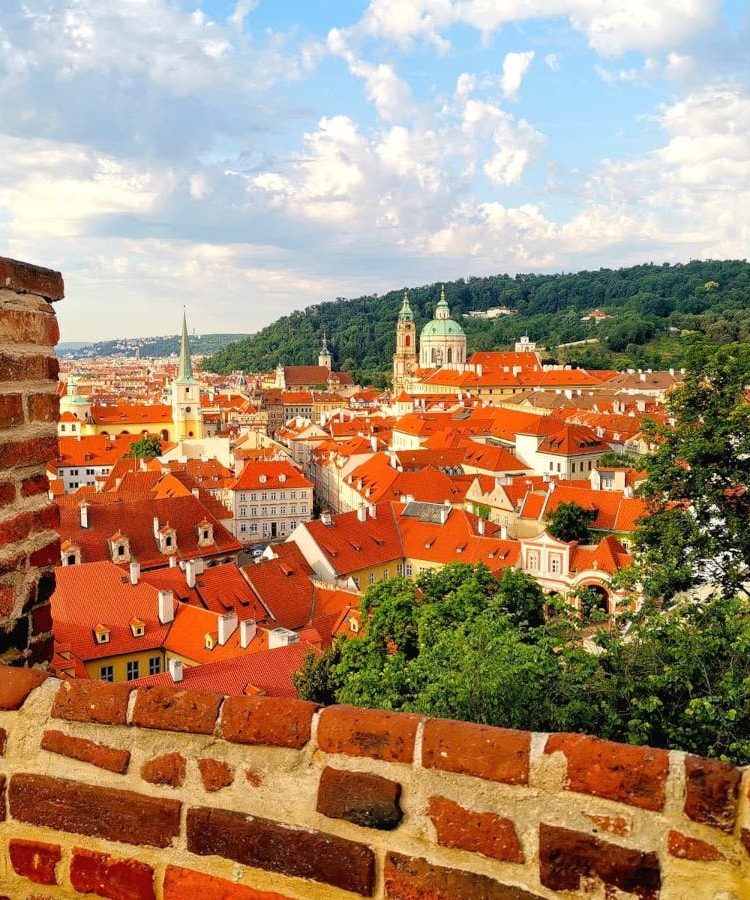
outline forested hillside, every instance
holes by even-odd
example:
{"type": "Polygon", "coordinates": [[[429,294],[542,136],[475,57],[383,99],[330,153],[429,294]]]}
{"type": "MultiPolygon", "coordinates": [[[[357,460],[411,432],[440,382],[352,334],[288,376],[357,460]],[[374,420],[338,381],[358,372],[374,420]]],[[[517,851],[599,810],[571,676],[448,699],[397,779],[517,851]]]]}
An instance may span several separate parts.
{"type": "MultiPolygon", "coordinates": [[[[92,359],[111,356],[133,357],[138,350],[142,358],[155,357],[166,357],[180,352],[180,335],[169,336],[141,338],[124,338],[93,343],[61,343],[58,347],[59,355],[70,358],[81,359],[92,359]]],[[[211,354],[245,336],[241,334],[216,334],[195,335],[190,338],[190,347],[193,355],[211,354]]]]}
{"type": "MultiPolygon", "coordinates": [[[[476,277],[444,284],[452,314],[467,331],[469,350],[508,348],[524,332],[547,349],[550,356],[588,366],[680,366],[686,333],[697,332],[716,342],[750,341],[750,265],[745,261],[708,261],[671,265],[643,265],[615,270],[584,271],[574,274],[476,277]],[[490,320],[462,318],[465,313],[502,305],[518,310],[516,315],[490,320]],[[581,317],[597,307],[611,317],[599,324],[581,321],[581,317]],[[576,347],[558,348],[561,344],[593,339],[597,342],[576,347]]],[[[290,365],[313,363],[324,328],[330,339],[336,368],[352,372],[361,383],[386,384],[394,346],[396,321],[403,287],[388,293],[323,303],[284,317],[252,336],[229,345],[209,358],[204,367],[217,372],[270,370],[280,361],[290,365]]],[[[441,288],[437,283],[409,289],[409,297],[420,327],[430,319],[441,288]]]]}

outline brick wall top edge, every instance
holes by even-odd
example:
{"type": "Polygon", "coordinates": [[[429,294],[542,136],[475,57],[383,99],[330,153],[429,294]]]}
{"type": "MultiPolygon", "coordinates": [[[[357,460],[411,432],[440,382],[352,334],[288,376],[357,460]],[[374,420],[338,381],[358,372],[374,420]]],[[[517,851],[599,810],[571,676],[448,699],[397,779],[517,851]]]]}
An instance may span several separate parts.
{"type": "Polygon", "coordinates": [[[64,296],[64,281],[61,273],[57,271],[10,258],[0,257],[0,288],[20,293],[30,293],[44,298],[49,301],[61,300],[64,296]]]}
{"type": "MultiPolygon", "coordinates": [[[[501,755],[519,755],[518,743],[524,757],[531,737],[529,732],[479,726],[452,720],[424,719],[412,714],[344,706],[332,706],[321,709],[317,744],[323,752],[357,756],[368,755],[390,761],[411,762],[412,741],[403,739],[402,731],[409,739],[421,720],[425,725],[425,743],[437,742],[447,725],[456,729],[457,740],[475,731],[484,738],[492,738],[483,749],[494,753],[492,741],[502,742],[501,755]],[[399,746],[395,755],[380,747],[350,745],[353,734],[365,733],[392,733],[399,746]],[[409,753],[400,753],[402,743],[408,744],[409,753]]],[[[50,718],[99,724],[125,725],[130,694],[136,689],[128,684],[112,684],[95,681],[62,681],[36,669],[24,669],[0,665],[0,710],[19,710],[38,686],[47,679],[52,683],[50,718]]],[[[228,699],[222,718],[222,737],[232,743],[252,743],[301,749],[309,738],[308,725],[317,708],[315,704],[293,699],[233,697],[228,699]],[[285,733],[279,735],[271,720],[281,709],[289,716],[294,713],[294,740],[285,733]],[[254,719],[260,721],[256,734],[254,719]]],[[[187,691],[177,685],[138,689],[131,726],[200,733],[212,733],[223,697],[217,694],[187,691]],[[178,727],[173,718],[183,712],[196,719],[178,727]]],[[[607,741],[583,735],[562,733],[545,736],[545,753],[560,749],[572,756],[568,740],[581,750],[588,745],[628,757],[633,754],[638,762],[644,753],[666,755],[667,751],[607,741]]],[[[683,754],[696,765],[702,758],[683,754]]],[[[428,768],[451,767],[424,762],[428,768]]],[[[523,784],[526,778],[513,779],[510,783],[523,784]]],[[[745,771],[731,766],[724,766],[734,772],[745,771]]],[[[464,773],[485,777],[480,771],[464,773]]]]}

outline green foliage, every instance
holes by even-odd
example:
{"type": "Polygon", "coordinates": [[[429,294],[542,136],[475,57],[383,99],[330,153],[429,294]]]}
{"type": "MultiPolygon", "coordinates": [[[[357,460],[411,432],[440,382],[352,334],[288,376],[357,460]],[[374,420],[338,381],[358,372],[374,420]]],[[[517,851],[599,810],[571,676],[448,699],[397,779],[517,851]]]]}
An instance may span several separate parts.
{"type": "Polygon", "coordinates": [[[684,384],[669,396],[668,407],[675,426],[648,424],[645,430],[659,448],[645,460],[649,478],[640,491],[647,503],[649,513],[637,533],[638,566],[647,595],[667,599],[679,591],[704,582],[714,583],[726,598],[743,589],[750,572],[750,406],[745,397],[745,387],[750,380],[750,359],[744,346],[732,344],[714,349],[703,342],[692,342],[684,384]]]}
{"type": "MultiPolygon", "coordinates": [[[[138,350],[142,358],[157,357],[165,357],[179,354],[181,336],[177,334],[173,336],[121,339],[82,344],[70,343],[58,345],[58,354],[69,358],[92,359],[111,356],[122,357],[133,357],[138,350]]],[[[210,355],[246,336],[241,333],[218,333],[190,337],[190,347],[192,355],[210,355]]]]}
{"type": "Polygon", "coordinates": [[[597,464],[597,468],[618,468],[625,467],[638,469],[643,466],[643,459],[633,454],[610,451],[601,455],[597,464]]]}
{"type": "Polygon", "coordinates": [[[496,580],[483,565],[451,564],[441,571],[423,574],[416,584],[399,578],[371,586],[361,603],[367,624],[363,637],[337,645],[334,652],[305,664],[302,693],[306,697],[466,720],[513,728],[591,733],[609,739],[672,748],[729,759],[741,765],[750,761],[750,608],[747,601],[712,599],[701,605],[685,600],[665,612],[647,610],[633,618],[627,637],[616,627],[599,634],[600,653],[593,654],[582,647],[582,621],[564,604],[558,604],[556,615],[545,623],[542,614],[544,598],[537,582],[522,573],[508,570],[496,580]]]}
{"type": "Polygon", "coordinates": [[[596,514],[573,502],[565,502],[558,504],[547,520],[547,530],[555,537],[565,542],[576,541],[580,544],[588,544],[591,539],[590,525],[596,514]]]}
{"type": "Polygon", "coordinates": [[[156,436],[145,435],[141,438],[132,444],[127,455],[130,458],[154,458],[160,456],[162,452],[162,446],[160,438],[156,436]]]}
{"type": "Polygon", "coordinates": [[[325,705],[335,704],[335,688],[331,670],[340,660],[340,641],[334,641],[330,648],[326,649],[322,654],[318,655],[311,651],[306,654],[303,666],[300,670],[292,675],[294,685],[300,698],[325,705]]]}
{"type": "MultiPolygon", "coordinates": [[[[750,264],[744,261],[705,261],[672,266],[650,264],[615,270],[584,271],[576,274],[473,277],[446,283],[446,295],[453,315],[467,333],[469,351],[509,348],[524,332],[548,348],[575,341],[595,339],[598,343],[560,349],[559,354],[566,362],[601,368],[634,365],[653,368],[682,365],[685,347],[679,333],[689,329],[713,341],[750,340],[750,264]],[[518,314],[491,320],[462,318],[464,313],[500,305],[516,309],[518,314]],[[599,324],[581,321],[582,316],[598,306],[611,317],[599,324]]],[[[224,373],[234,370],[271,371],[280,360],[287,364],[312,364],[324,329],[332,341],[335,367],[351,372],[358,381],[383,387],[387,384],[395,341],[395,326],[403,288],[388,293],[322,303],[284,317],[250,337],[225,347],[204,363],[208,370],[224,373]]],[[[409,296],[419,328],[432,318],[441,286],[437,283],[410,289],[409,296]]]]}

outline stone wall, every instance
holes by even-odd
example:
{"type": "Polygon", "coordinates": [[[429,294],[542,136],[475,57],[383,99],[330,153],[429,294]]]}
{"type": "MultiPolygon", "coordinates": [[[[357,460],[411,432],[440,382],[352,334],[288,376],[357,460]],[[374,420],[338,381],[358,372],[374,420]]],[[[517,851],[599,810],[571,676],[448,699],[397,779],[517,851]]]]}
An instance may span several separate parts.
{"type": "Polygon", "coordinates": [[[63,298],[63,282],[60,273],[0,257],[0,661],[16,664],[39,664],[51,658],[52,644],[49,599],[54,589],[53,564],[59,562],[58,509],[48,501],[46,463],[57,454],[56,426],[59,409],[57,386],[58,364],[53,351],[60,335],[52,302],[63,298]]]}
{"type": "Polygon", "coordinates": [[[542,735],[349,707],[316,708],[312,703],[289,699],[230,698],[169,688],[141,688],[92,682],[60,682],[32,669],[0,668],[0,893],[13,898],[101,897],[224,900],[367,897],[499,900],[584,896],[724,900],[750,898],[750,814],[748,773],[732,766],[679,753],[615,744],[580,735],[542,735]]]}

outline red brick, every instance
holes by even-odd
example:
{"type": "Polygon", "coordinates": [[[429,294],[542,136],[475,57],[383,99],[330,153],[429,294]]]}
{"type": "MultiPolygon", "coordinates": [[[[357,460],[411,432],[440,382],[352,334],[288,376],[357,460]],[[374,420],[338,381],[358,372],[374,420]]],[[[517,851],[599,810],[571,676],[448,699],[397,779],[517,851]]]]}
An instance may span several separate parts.
{"type": "Polygon", "coordinates": [[[258,817],[250,817],[242,813],[206,808],[190,808],[187,814],[187,838],[189,851],[202,856],[218,855],[242,864],[294,877],[306,878],[366,896],[371,896],[375,886],[375,855],[366,845],[332,835],[305,829],[290,827],[258,817]]]}
{"type": "Polygon", "coordinates": [[[34,514],[34,532],[38,533],[39,531],[53,530],[58,531],[60,526],[60,510],[56,503],[51,503],[34,514]]]}
{"type": "Polygon", "coordinates": [[[0,546],[15,543],[23,540],[29,535],[34,524],[35,518],[33,513],[26,511],[17,514],[0,522],[0,546]]]}
{"type": "Polygon", "coordinates": [[[661,878],[657,853],[631,849],[602,841],[594,836],[541,823],[539,833],[540,879],[542,885],[556,891],[580,891],[584,882],[593,877],[600,878],[608,892],[613,888],[635,894],[643,900],[656,900],[660,894],[661,878]]]}
{"type": "Polygon", "coordinates": [[[36,393],[28,396],[27,401],[28,418],[29,422],[57,423],[59,416],[59,412],[60,402],[57,393],[36,393]]]}
{"type": "Polygon", "coordinates": [[[69,735],[57,730],[47,730],[42,734],[41,749],[90,764],[117,774],[126,774],[131,756],[130,751],[112,747],[86,739],[69,735]]]}
{"type": "Polygon", "coordinates": [[[149,783],[174,787],[182,787],[186,774],[186,759],[178,753],[168,753],[144,763],[140,773],[142,778],[149,783]]]}
{"type": "Polygon", "coordinates": [[[417,730],[421,718],[416,715],[347,706],[333,706],[322,710],[318,725],[317,739],[320,749],[328,753],[341,753],[354,756],[363,756],[388,761],[412,763],[417,730]]]}
{"type": "Polygon", "coordinates": [[[56,357],[42,354],[32,355],[21,354],[5,351],[0,353],[0,382],[13,382],[29,380],[37,381],[56,380],[59,372],[59,364],[56,357]]]}
{"type": "Polygon", "coordinates": [[[667,751],[648,747],[626,745],[577,734],[560,733],[552,735],[546,743],[545,753],[563,752],[567,759],[566,789],[625,803],[643,809],[659,811],[664,807],[666,783],[669,767],[669,757],[667,751]]]}
{"type": "Polygon", "coordinates": [[[20,709],[30,693],[48,677],[46,673],[39,670],[0,666],[0,710],[15,710],[20,709]]]}
{"type": "Polygon", "coordinates": [[[443,846],[475,852],[505,862],[523,863],[525,859],[513,820],[488,812],[480,812],[467,809],[455,802],[440,796],[434,796],[429,799],[428,812],[437,833],[437,842],[443,846]]]}
{"type": "Polygon", "coordinates": [[[383,830],[391,830],[397,828],[403,816],[400,804],[401,784],[371,773],[344,771],[326,767],[321,774],[317,799],[317,812],[331,818],[343,819],[357,825],[383,830]]]}
{"type": "Polygon", "coordinates": [[[221,724],[221,732],[224,738],[233,743],[276,746],[301,749],[310,739],[312,716],[317,708],[316,704],[292,698],[280,697],[271,699],[237,696],[227,698],[222,709],[221,724]]]}
{"type": "Polygon", "coordinates": [[[231,785],[234,780],[234,770],[228,763],[210,758],[202,758],[198,760],[198,765],[204,789],[209,792],[216,792],[231,785]]]}
{"type": "Polygon", "coordinates": [[[60,539],[57,538],[33,552],[29,557],[29,565],[33,568],[59,565],[61,556],[60,551],[60,539]]]}
{"type": "Polygon", "coordinates": [[[258,890],[223,879],[175,866],[169,865],[166,871],[163,896],[164,900],[189,900],[189,898],[200,898],[200,900],[291,900],[285,896],[277,893],[258,890]]]}
{"type": "Polygon", "coordinates": [[[631,830],[631,822],[627,819],[621,816],[594,815],[586,813],[586,815],[592,822],[598,830],[610,833],[619,836],[627,836],[631,830]]]}
{"type": "Polygon", "coordinates": [[[180,690],[172,687],[155,686],[138,689],[133,715],[133,724],[143,727],[171,731],[204,734],[213,734],[222,695],[213,693],[180,690]]]}
{"type": "Polygon", "coordinates": [[[709,825],[728,832],[732,832],[737,814],[737,801],[742,771],[729,763],[692,756],[687,756],[685,760],[686,794],[684,813],[692,820],[709,825]]]}
{"type": "Polygon", "coordinates": [[[11,482],[0,483],[0,508],[8,505],[14,501],[16,496],[16,486],[11,482]]]}
{"type": "Polygon", "coordinates": [[[55,315],[50,307],[46,310],[13,308],[4,307],[0,313],[0,343],[33,344],[44,346],[54,346],[59,340],[59,326],[55,315]]]}
{"type": "Polygon", "coordinates": [[[20,465],[24,466],[43,465],[57,456],[57,437],[53,434],[43,436],[21,440],[10,440],[0,442],[0,470],[7,469],[20,465]]]}
{"type": "Polygon", "coordinates": [[[7,744],[7,733],[4,728],[0,728],[0,757],[4,756],[7,744]]]}
{"type": "Polygon", "coordinates": [[[93,893],[111,900],[155,900],[154,881],[154,871],[151,866],[133,859],[122,859],[112,858],[109,854],[74,848],[70,871],[70,878],[73,888],[82,893],[93,893]]]}
{"type": "Polygon", "coordinates": [[[32,633],[36,635],[48,633],[52,630],[52,624],[51,605],[48,603],[33,609],[31,614],[32,620],[32,633]]]}
{"type": "Polygon", "coordinates": [[[425,723],[422,752],[422,763],[425,767],[475,776],[488,780],[511,784],[528,784],[531,735],[527,732],[433,718],[425,723]]]}
{"type": "Polygon", "coordinates": [[[129,699],[133,687],[126,684],[112,684],[96,681],[81,681],[67,682],[62,683],[56,695],[51,712],[52,717],[71,721],[88,722],[113,725],[125,725],[127,721],[127,711],[129,699]]]}
{"type": "Polygon", "coordinates": [[[17,596],[16,588],[13,584],[7,585],[0,585],[0,618],[7,616],[12,612],[16,604],[17,596]]]}
{"type": "Polygon", "coordinates": [[[248,769],[245,771],[246,779],[251,786],[256,788],[261,786],[263,779],[261,774],[252,769],[248,769]]]}
{"type": "Polygon", "coordinates": [[[179,833],[181,804],[175,800],[145,796],[132,791],[111,789],[48,776],[22,773],[11,776],[8,794],[11,816],[19,821],[63,831],[132,844],[167,848],[179,833]]]}
{"type": "Polygon", "coordinates": [[[11,427],[20,424],[24,422],[23,402],[21,394],[0,394],[0,428],[11,427]]]}
{"type": "Polygon", "coordinates": [[[705,841],[688,836],[676,830],[670,830],[668,837],[668,849],[670,854],[677,858],[698,861],[717,861],[724,860],[725,856],[715,847],[705,841]]]}
{"type": "Polygon", "coordinates": [[[59,300],[64,297],[64,283],[60,272],[27,263],[9,258],[0,257],[0,289],[5,289],[19,293],[31,293],[52,301],[59,300]]]}
{"type": "Polygon", "coordinates": [[[21,486],[21,493],[23,497],[28,497],[37,495],[47,493],[49,489],[49,479],[44,473],[38,473],[22,481],[21,486]]]}
{"type": "Polygon", "coordinates": [[[9,843],[9,855],[12,867],[17,874],[37,884],[52,885],[57,885],[56,868],[61,858],[61,846],[28,840],[12,839],[9,843]]]}
{"type": "Polygon", "coordinates": [[[385,896],[394,900],[542,900],[540,896],[510,885],[504,885],[484,875],[431,864],[426,859],[407,856],[389,851],[386,855],[384,877],[385,896]]]}

